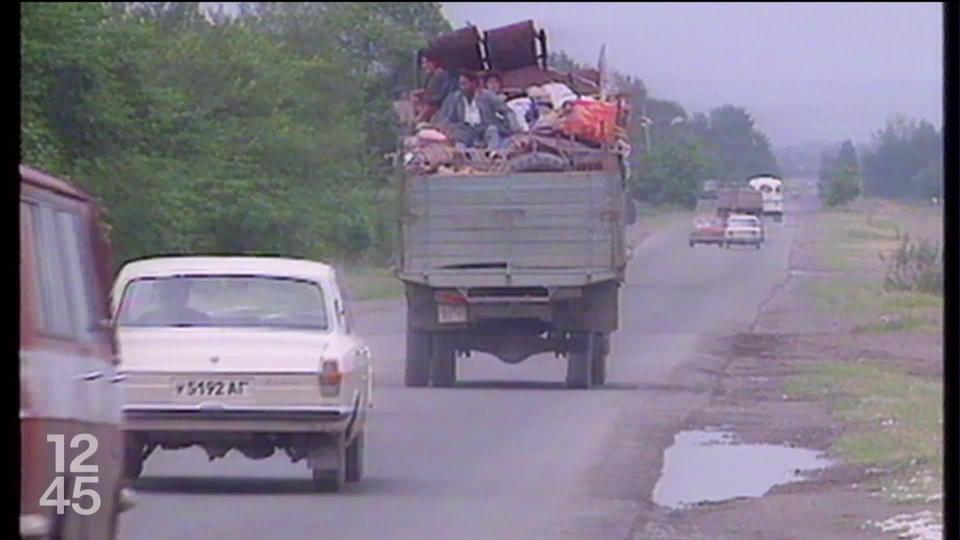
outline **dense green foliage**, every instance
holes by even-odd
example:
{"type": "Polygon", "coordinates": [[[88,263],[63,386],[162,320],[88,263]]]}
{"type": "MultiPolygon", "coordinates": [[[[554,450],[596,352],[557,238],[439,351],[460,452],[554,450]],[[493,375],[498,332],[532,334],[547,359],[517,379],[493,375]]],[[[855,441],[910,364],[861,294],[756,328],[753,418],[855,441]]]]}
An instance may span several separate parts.
{"type": "Polygon", "coordinates": [[[824,204],[830,207],[845,205],[861,195],[861,185],[862,181],[859,163],[853,143],[847,139],[840,147],[835,156],[829,152],[825,152],[821,161],[819,189],[819,193],[824,204]]]}
{"type": "Polygon", "coordinates": [[[887,122],[884,128],[876,132],[870,144],[861,151],[862,158],[858,160],[854,145],[849,141],[844,142],[838,150],[828,150],[821,153],[820,162],[820,194],[826,205],[833,206],[845,204],[862,193],[871,196],[899,199],[919,199],[942,198],[944,186],[943,161],[943,130],[938,131],[926,121],[908,120],[902,116],[897,116],[887,122]]]}
{"type": "MultiPolygon", "coordinates": [[[[437,3],[354,2],[239,3],[239,13],[210,12],[209,5],[195,2],[82,3],[23,3],[22,8],[22,162],[72,179],[99,199],[107,212],[117,262],[155,253],[276,253],[325,259],[342,258],[383,260],[389,252],[394,228],[388,183],[392,172],[384,155],[395,150],[397,138],[390,101],[415,83],[414,50],[450,27],[437,3]]],[[[679,104],[650,98],[642,80],[612,72],[612,85],[631,96],[635,119],[650,117],[649,131],[637,120],[629,127],[635,150],[631,165],[634,192],[657,203],[689,203],[700,181],[709,176],[742,180],[751,173],[776,170],[767,142],[745,110],[728,106],[691,118],[679,104]]],[[[551,65],[560,69],[584,68],[561,53],[551,56],[551,65]]]]}
{"type": "Polygon", "coordinates": [[[412,50],[448,27],[436,3],[342,3],[246,4],[239,18],[203,14],[198,3],[29,3],[22,5],[22,162],[71,178],[98,197],[108,211],[118,260],[159,252],[272,252],[323,258],[383,253],[390,229],[381,210],[389,169],[382,155],[396,146],[389,97],[413,82],[412,50]]]}
{"type": "Polygon", "coordinates": [[[657,204],[679,204],[689,208],[696,206],[696,198],[701,182],[709,177],[716,168],[716,163],[696,144],[689,142],[678,142],[661,146],[654,146],[646,157],[646,166],[642,180],[637,187],[639,198],[657,204]]]}
{"type": "Polygon", "coordinates": [[[880,197],[904,199],[942,197],[944,180],[943,169],[943,130],[938,131],[927,121],[908,120],[900,115],[888,121],[883,129],[874,134],[870,149],[863,156],[864,187],[867,194],[880,197]]]}

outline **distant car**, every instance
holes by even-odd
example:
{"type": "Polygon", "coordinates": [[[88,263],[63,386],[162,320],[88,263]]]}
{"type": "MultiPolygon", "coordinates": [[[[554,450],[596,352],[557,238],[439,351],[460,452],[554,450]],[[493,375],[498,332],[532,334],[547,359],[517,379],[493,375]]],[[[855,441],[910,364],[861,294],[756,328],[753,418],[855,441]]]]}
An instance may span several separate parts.
{"type": "Polygon", "coordinates": [[[122,443],[121,422],[122,393],[115,371],[115,333],[108,323],[107,294],[110,284],[110,254],[97,206],[91,197],[67,181],[26,166],[20,166],[20,350],[19,369],[20,395],[20,537],[24,539],[116,539],[118,515],[133,506],[133,491],[122,485],[121,468],[122,443]]]}
{"type": "Polygon", "coordinates": [[[250,459],[265,459],[282,448],[294,463],[306,459],[318,491],[338,491],[345,482],[358,482],[363,475],[366,419],[372,403],[372,368],[370,351],[355,334],[334,270],[322,263],[271,257],[169,257],[134,261],[123,267],[114,283],[113,303],[121,352],[121,368],[127,377],[124,425],[127,448],[125,468],[128,478],[138,477],[149,454],[157,448],[177,449],[198,445],[214,460],[235,449],[250,459]]]}
{"type": "Polygon", "coordinates": [[[733,245],[753,245],[756,249],[760,249],[765,239],[763,227],[761,220],[755,216],[749,215],[733,214],[727,219],[724,237],[723,247],[728,249],[733,245]]]}
{"type": "Polygon", "coordinates": [[[723,246],[725,238],[725,227],[723,222],[718,218],[696,218],[694,221],[694,227],[689,236],[689,246],[693,247],[698,244],[714,244],[719,246],[723,246]]]}

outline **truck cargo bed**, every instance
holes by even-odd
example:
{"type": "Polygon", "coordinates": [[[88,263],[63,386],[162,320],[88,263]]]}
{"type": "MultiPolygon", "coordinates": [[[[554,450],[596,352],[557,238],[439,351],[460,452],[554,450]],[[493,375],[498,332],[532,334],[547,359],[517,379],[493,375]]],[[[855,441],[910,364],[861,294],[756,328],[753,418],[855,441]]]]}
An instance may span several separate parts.
{"type": "Polygon", "coordinates": [[[517,173],[506,175],[468,175],[409,177],[404,179],[400,279],[436,286],[579,286],[619,278],[625,265],[623,206],[623,188],[619,174],[606,171],[555,173],[517,173]]]}

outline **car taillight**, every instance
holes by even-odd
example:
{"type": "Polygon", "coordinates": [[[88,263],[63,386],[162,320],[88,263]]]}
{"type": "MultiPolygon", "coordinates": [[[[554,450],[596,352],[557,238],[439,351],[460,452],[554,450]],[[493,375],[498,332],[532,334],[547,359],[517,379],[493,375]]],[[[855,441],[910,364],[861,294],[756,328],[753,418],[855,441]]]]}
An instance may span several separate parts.
{"type": "Polygon", "coordinates": [[[437,304],[458,305],[465,305],[468,303],[466,298],[458,291],[439,291],[435,293],[435,300],[437,304]]]}
{"type": "Polygon", "coordinates": [[[339,396],[343,374],[339,369],[339,363],[335,360],[325,360],[322,364],[321,374],[319,378],[321,393],[322,397],[335,397],[339,396]]]}
{"type": "Polygon", "coordinates": [[[608,222],[615,222],[619,219],[620,215],[619,211],[613,210],[607,210],[602,212],[601,213],[601,220],[608,222]]]}

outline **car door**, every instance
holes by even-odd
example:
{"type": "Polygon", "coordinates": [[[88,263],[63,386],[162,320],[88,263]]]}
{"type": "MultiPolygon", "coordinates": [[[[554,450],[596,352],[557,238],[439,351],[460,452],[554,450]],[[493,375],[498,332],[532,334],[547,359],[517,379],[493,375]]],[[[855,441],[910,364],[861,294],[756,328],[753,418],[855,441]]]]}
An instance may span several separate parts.
{"type": "Polygon", "coordinates": [[[98,277],[101,271],[94,247],[97,230],[86,203],[54,192],[25,186],[22,211],[34,241],[30,255],[38,291],[34,348],[28,352],[26,377],[32,403],[49,420],[43,437],[54,436],[49,454],[55,456],[55,445],[61,445],[63,459],[51,464],[53,476],[63,476],[63,496],[71,502],[64,515],[54,515],[54,537],[85,539],[105,538],[112,534],[116,489],[119,476],[120,424],[120,393],[114,377],[113,348],[109,331],[102,322],[106,319],[105,291],[98,277]]]}

